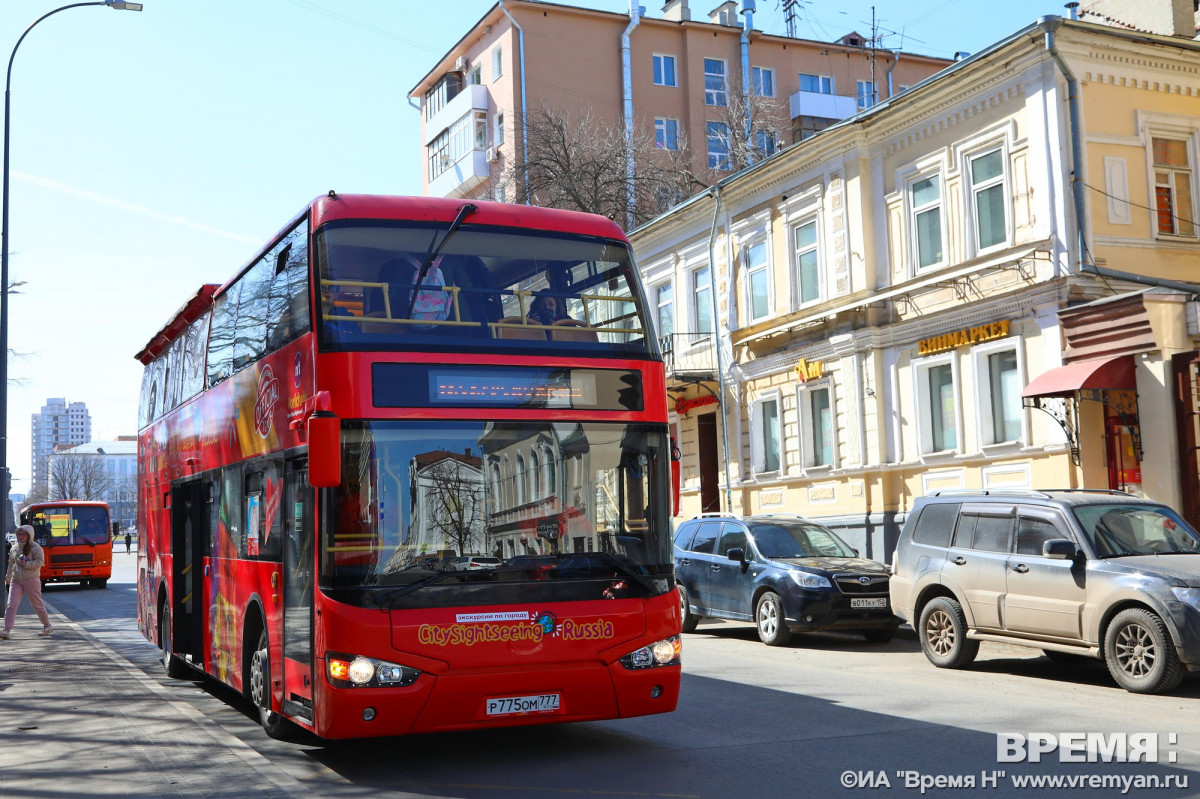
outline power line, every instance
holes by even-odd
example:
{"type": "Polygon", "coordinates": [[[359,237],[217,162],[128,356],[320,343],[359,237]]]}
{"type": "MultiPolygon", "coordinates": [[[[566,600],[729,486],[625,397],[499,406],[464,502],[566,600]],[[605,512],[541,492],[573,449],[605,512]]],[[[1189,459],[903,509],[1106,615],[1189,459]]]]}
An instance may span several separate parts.
{"type": "Polygon", "coordinates": [[[326,8],[308,0],[285,0],[294,5],[376,34],[385,38],[436,54],[442,54],[443,50],[434,47],[425,42],[402,37],[380,28],[326,8]]]}

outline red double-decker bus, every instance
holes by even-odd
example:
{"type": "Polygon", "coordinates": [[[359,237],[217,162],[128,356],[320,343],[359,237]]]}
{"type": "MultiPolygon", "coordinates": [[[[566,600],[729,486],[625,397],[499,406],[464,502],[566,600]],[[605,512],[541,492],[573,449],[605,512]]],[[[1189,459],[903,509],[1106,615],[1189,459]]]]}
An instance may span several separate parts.
{"type": "Polygon", "coordinates": [[[329,739],[638,716],[674,710],[680,681],[680,614],[669,540],[670,457],[663,371],[627,240],[616,225],[602,217],[522,206],[443,199],[335,195],[331,192],[303,209],[229,284],[202,286],[136,356],[145,365],[139,441],[139,623],[173,677],[202,671],[243,692],[256,704],[268,735],[283,736],[301,727],[329,739]]]}
{"type": "Polygon", "coordinates": [[[86,587],[105,588],[112,573],[112,555],[113,543],[109,507],[105,502],[76,500],[60,500],[31,504],[20,512],[21,524],[33,526],[34,540],[44,548],[45,562],[41,575],[41,583],[77,582],[86,587]]]}

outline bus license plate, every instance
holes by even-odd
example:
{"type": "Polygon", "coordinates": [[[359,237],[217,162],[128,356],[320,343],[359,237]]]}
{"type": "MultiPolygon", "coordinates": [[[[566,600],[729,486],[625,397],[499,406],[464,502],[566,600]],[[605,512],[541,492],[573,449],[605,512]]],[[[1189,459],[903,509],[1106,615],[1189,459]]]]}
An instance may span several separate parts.
{"type": "Polygon", "coordinates": [[[878,598],[852,598],[850,604],[851,608],[887,608],[888,601],[886,597],[878,598]]]}
{"type": "Polygon", "coordinates": [[[491,716],[498,716],[543,713],[550,713],[559,710],[560,704],[560,694],[545,694],[539,695],[486,699],[486,715],[491,716]]]}
{"type": "Polygon", "coordinates": [[[78,575],[82,574],[82,570],[65,570],[62,572],[64,576],[69,575],[78,575]]]}

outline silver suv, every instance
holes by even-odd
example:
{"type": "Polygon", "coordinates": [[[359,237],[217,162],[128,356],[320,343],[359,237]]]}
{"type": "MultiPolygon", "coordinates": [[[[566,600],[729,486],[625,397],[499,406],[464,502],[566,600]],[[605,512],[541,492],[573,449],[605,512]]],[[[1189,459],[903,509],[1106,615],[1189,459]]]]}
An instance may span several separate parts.
{"type": "Polygon", "coordinates": [[[1051,659],[1068,660],[1072,655],[1103,659],[1116,683],[1134,693],[1163,693],[1177,687],[1186,670],[1200,670],[1200,535],[1167,506],[1120,492],[1075,490],[943,492],[918,499],[904,526],[893,559],[890,592],[893,612],[915,626],[924,654],[939,668],[964,668],[974,660],[981,640],[1041,648],[1051,659]]]}

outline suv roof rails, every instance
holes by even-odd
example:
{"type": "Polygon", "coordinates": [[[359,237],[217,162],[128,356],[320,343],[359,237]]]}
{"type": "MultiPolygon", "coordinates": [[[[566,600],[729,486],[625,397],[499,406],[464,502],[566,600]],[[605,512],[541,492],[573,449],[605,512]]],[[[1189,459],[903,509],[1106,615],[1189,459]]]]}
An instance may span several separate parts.
{"type": "Polygon", "coordinates": [[[1088,493],[1125,496],[1141,498],[1130,492],[1114,489],[1073,488],[1050,488],[1043,491],[1051,492],[1074,493],[1088,493]]]}
{"type": "Polygon", "coordinates": [[[1042,498],[1050,498],[1049,494],[1041,490],[1012,488],[1014,489],[946,489],[933,492],[928,496],[980,495],[993,496],[1034,496],[1042,498]]]}
{"type": "Polygon", "coordinates": [[[734,517],[736,514],[725,512],[704,512],[695,515],[690,519],[711,518],[715,518],[734,517]]]}
{"type": "Polygon", "coordinates": [[[809,518],[802,514],[789,512],[760,512],[758,513],[751,514],[749,518],[760,518],[765,517],[774,518],[781,517],[798,519],[805,521],[809,521],[809,518]]]}

